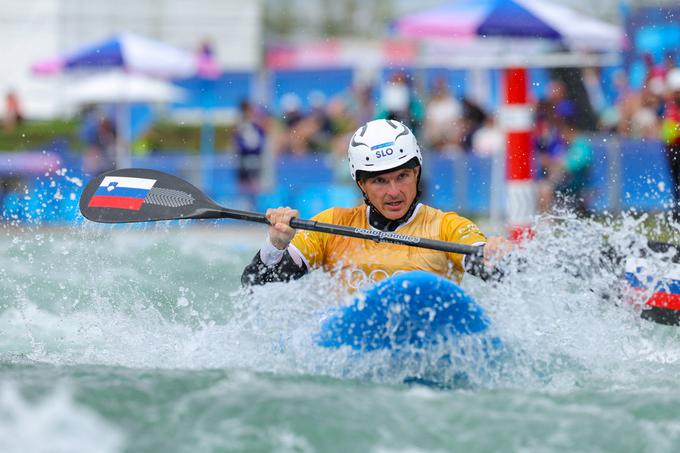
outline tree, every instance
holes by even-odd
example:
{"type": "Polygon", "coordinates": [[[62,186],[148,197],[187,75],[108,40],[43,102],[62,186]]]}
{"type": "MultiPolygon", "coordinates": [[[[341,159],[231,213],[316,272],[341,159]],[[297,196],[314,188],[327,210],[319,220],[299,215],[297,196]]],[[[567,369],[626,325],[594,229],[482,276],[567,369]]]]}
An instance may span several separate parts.
{"type": "Polygon", "coordinates": [[[264,7],[265,31],[269,40],[284,38],[288,39],[307,36],[326,37],[350,37],[377,38],[385,35],[389,22],[394,16],[394,0],[375,0],[371,1],[351,0],[267,0],[264,7]]]}

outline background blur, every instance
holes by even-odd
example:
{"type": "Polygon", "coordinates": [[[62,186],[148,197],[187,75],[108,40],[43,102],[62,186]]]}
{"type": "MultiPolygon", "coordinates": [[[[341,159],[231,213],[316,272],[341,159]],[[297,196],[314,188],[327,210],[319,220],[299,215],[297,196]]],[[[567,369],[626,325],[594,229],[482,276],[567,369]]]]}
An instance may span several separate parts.
{"type": "Polygon", "coordinates": [[[303,0],[259,1],[211,0],[119,0],[115,2],[75,0],[0,0],[0,117],[0,209],[4,222],[62,222],[76,219],[78,193],[89,176],[117,167],[135,166],[163,170],[188,179],[226,206],[260,210],[276,205],[295,206],[306,218],[329,206],[351,206],[360,201],[344,158],[349,137],[360,124],[375,118],[397,118],[409,125],[419,138],[425,154],[425,201],[439,208],[503,222],[505,200],[505,126],[499,115],[503,102],[503,68],[519,66],[528,68],[532,131],[533,174],[538,188],[538,212],[548,211],[563,194],[577,198],[572,206],[583,214],[629,210],[658,212],[672,209],[680,170],[673,170],[673,154],[680,144],[680,83],[674,75],[680,58],[680,2],[552,0],[539,3],[553,20],[565,6],[589,19],[581,24],[584,36],[567,37],[559,28],[553,37],[520,36],[500,29],[515,22],[547,28],[510,1],[303,0]],[[447,20],[464,30],[473,30],[480,18],[466,12],[472,5],[503,6],[484,23],[495,24],[497,35],[451,32],[447,20]]]}

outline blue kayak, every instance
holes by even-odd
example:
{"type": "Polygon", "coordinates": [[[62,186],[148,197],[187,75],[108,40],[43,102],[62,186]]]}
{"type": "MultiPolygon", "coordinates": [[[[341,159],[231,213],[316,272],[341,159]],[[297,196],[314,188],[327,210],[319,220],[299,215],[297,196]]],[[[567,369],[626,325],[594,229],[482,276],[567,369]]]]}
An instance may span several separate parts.
{"type": "MultiPolygon", "coordinates": [[[[317,344],[326,348],[340,348],[347,347],[359,354],[377,351],[388,351],[396,358],[423,356],[423,352],[435,351],[439,354],[436,360],[440,367],[442,363],[457,367],[462,358],[477,367],[482,363],[492,366],[502,347],[502,340],[490,333],[491,321],[481,306],[459,286],[448,280],[427,272],[415,271],[391,276],[356,296],[351,304],[336,309],[323,321],[316,339],[317,344]]],[[[413,382],[419,382],[419,376],[414,376],[413,382]]]]}

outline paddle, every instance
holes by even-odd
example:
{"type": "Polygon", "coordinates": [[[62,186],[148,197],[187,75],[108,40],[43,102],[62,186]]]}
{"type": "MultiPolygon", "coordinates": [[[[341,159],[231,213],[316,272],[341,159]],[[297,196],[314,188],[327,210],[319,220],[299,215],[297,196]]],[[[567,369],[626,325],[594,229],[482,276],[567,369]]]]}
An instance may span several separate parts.
{"type": "MultiPolygon", "coordinates": [[[[84,217],[94,222],[107,223],[121,223],[187,219],[208,219],[229,218],[265,224],[269,224],[264,214],[231,209],[220,206],[197,188],[182,179],[160,171],[144,169],[119,169],[99,175],[91,180],[84,189],[79,202],[79,208],[84,217]]],[[[293,228],[364,239],[468,255],[481,255],[483,248],[479,246],[473,246],[387,232],[329,224],[315,221],[293,218],[289,224],[293,228]]]]}
{"type": "MultiPolygon", "coordinates": [[[[678,266],[668,274],[662,277],[651,297],[645,303],[645,309],[641,311],[641,318],[661,324],[680,326],[680,295],[678,291],[678,266]]],[[[669,243],[654,241],[649,241],[646,249],[641,250],[640,256],[643,260],[653,253],[661,253],[665,255],[662,259],[675,264],[680,264],[680,246],[669,243]]],[[[631,273],[626,258],[618,260],[621,265],[626,260],[626,278],[632,287],[647,286],[649,282],[641,281],[636,271],[631,273]]]]}
{"type": "MultiPolygon", "coordinates": [[[[140,222],[182,219],[206,219],[229,218],[265,224],[270,224],[265,216],[259,213],[230,209],[220,206],[191,184],[179,178],[159,171],[142,169],[121,169],[102,174],[91,180],[84,189],[79,202],[80,211],[88,220],[104,223],[117,223],[140,222]]],[[[373,230],[347,227],[294,218],[289,224],[294,228],[384,242],[470,255],[480,257],[484,248],[373,230]]],[[[642,312],[643,318],[663,324],[680,325],[680,309],[652,306],[642,312]]],[[[670,260],[676,263],[680,262],[680,247],[670,244],[658,242],[648,242],[650,252],[674,252],[670,260]]],[[[611,250],[605,257],[613,267],[621,267],[626,258],[611,250]]]]}

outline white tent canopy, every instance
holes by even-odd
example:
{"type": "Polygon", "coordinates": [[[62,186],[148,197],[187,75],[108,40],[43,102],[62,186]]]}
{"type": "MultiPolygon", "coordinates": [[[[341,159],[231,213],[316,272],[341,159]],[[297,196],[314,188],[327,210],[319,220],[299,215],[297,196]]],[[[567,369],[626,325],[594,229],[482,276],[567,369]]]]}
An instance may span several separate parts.
{"type": "Polygon", "coordinates": [[[106,103],[128,103],[143,102],[160,103],[178,101],[185,97],[185,91],[169,82],[141,75],[117,71],[99,74],[76,79],[76,81],[68,85],[64,93],[66,102],[76,105],[106,103]]]}
{"type": "Polygon", "coordinates": [[[117,132],[116,145],[116,166],[125,168],[130,162],[130,144],[131,140],[130,123],[130,105],[134,103],[165,103],[180,100],[185,96],[185,91],[169,82],[137,74],[117,71],[97,74],[78,79],[69,85],[64,94],[66,102],[74,105],[95,104],[116,104],[116,128],[117,132]]]}

